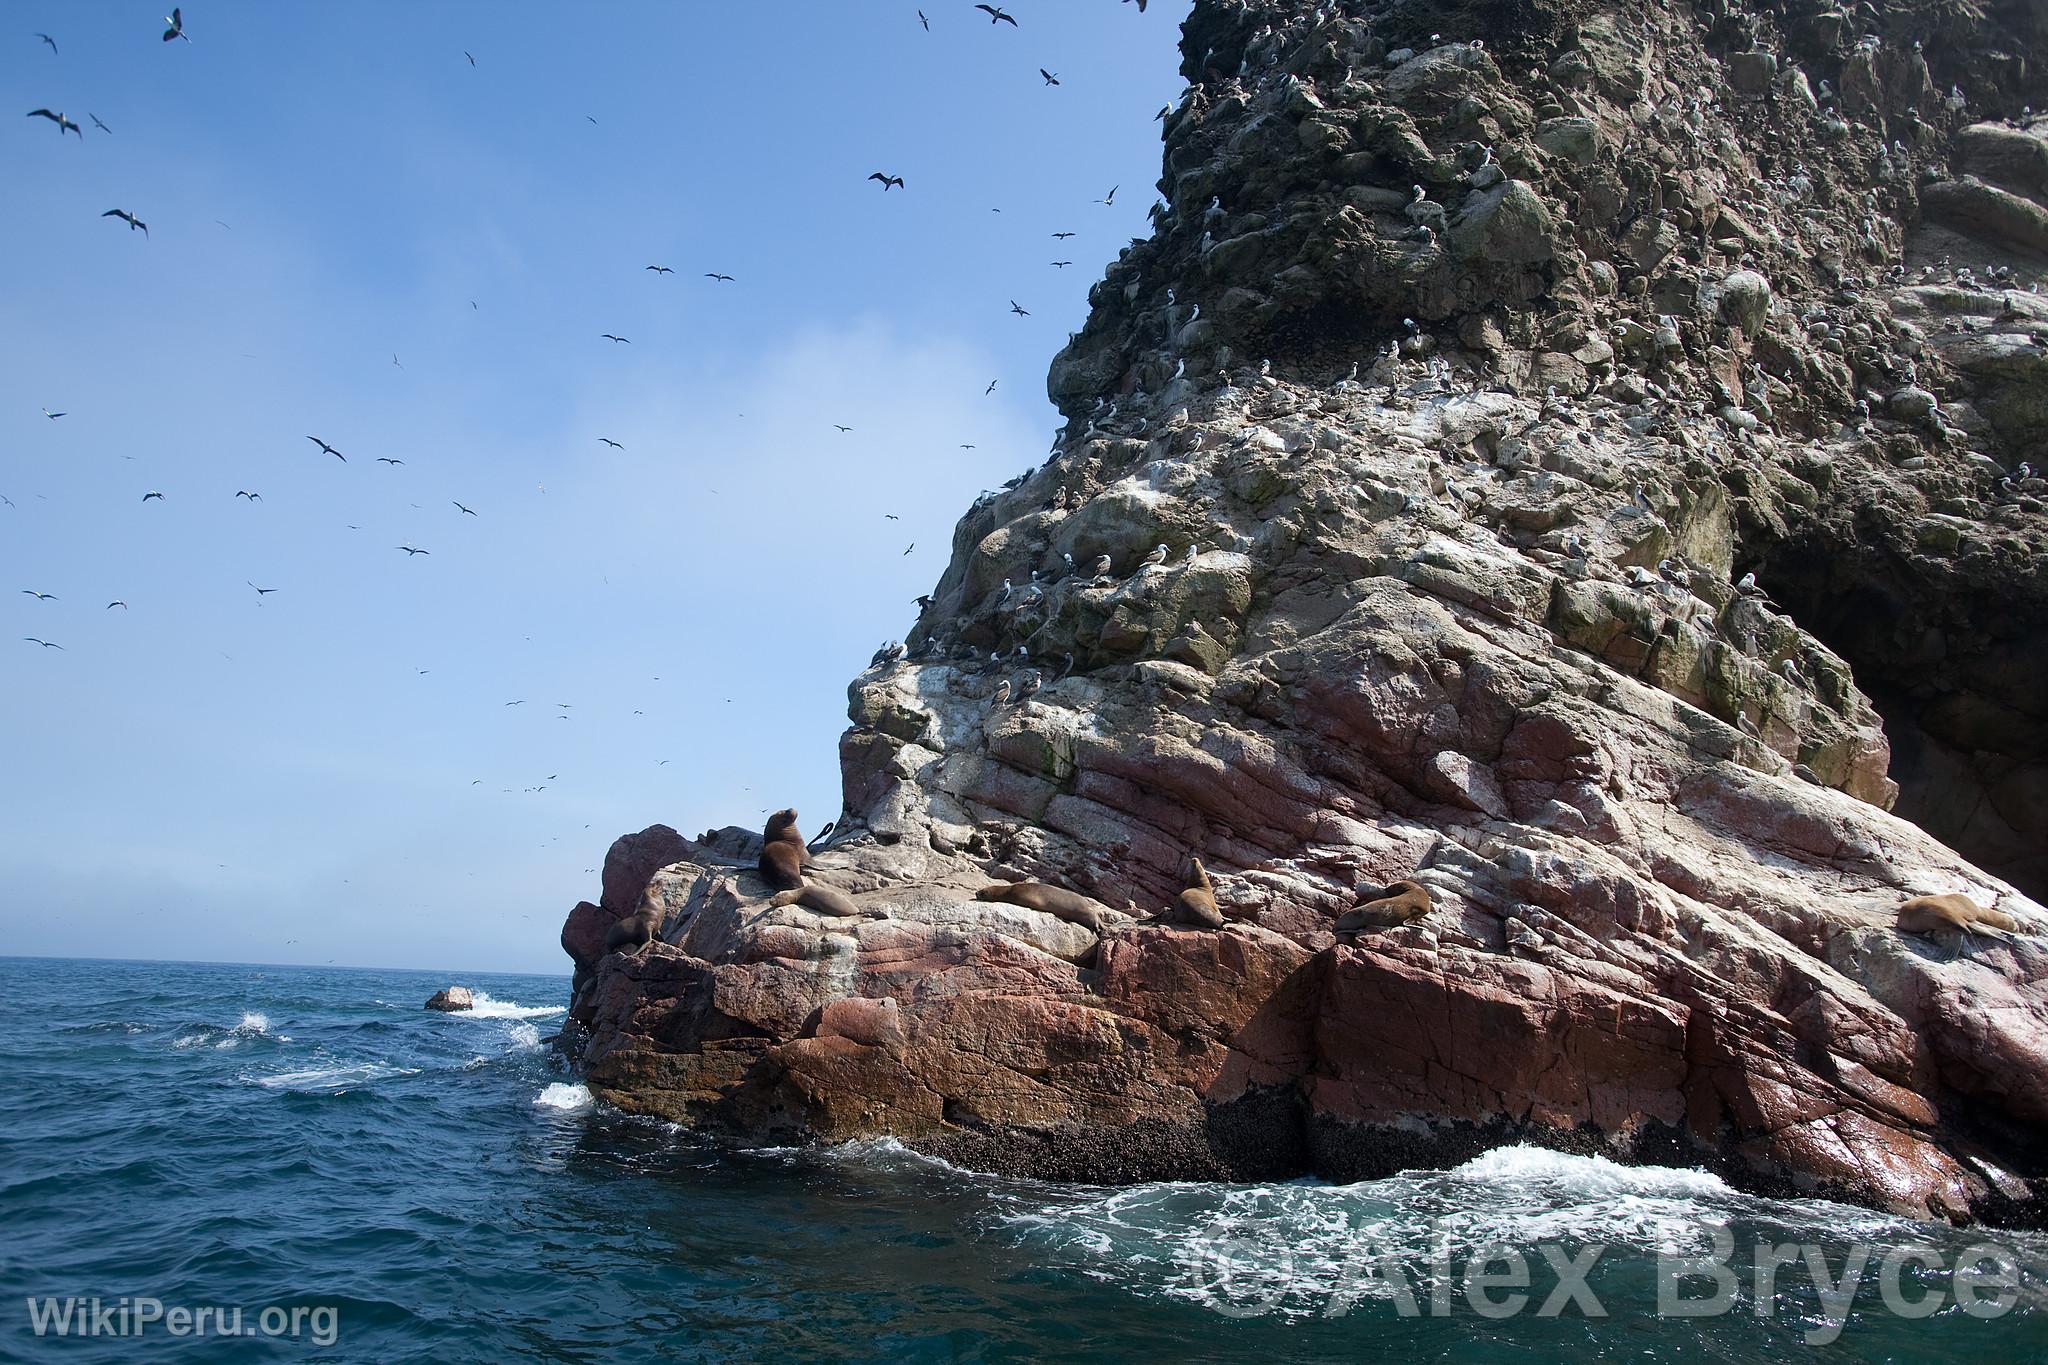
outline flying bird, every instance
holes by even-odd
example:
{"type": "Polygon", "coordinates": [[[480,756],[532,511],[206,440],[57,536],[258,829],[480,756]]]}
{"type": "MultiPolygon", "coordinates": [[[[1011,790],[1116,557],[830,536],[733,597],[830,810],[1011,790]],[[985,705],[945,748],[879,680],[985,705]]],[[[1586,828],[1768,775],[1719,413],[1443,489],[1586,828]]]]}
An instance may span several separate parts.
{"type": "Polygon", "coordinates": [[[1048,86],[1059,86],[1060,82],[1056,75],[1043,68],[1039,68],[1042,77],[1048,86]]]}
{"type": "Polygon", "coordinates": [[[410,556],[414,556],[432,553],[429,551],[404,545],[396,547],[406,552],[410,556]]]}
{"type": "Polygon", "coordinates": [[[902,177],[889,175],[878,171],[867,177],[869,180],[881,182],[885,193],[892,188],[905,188],[905,183],[902,177]]]}
{"type": "Polygon", "coordinates": [[[37,644],[47,649],[53,648],[62,650],[64,647],[58,644],[40,639],[36,637],[22,637],[25,641],[37,644]]]}
{"type": "Polygon", "coordinates": [[[376,462],[385,463],[396,466],[405,464],[403,460],[390,457],[378,457],[376,462]]]}
{"type": "Polygon", "coordinates": [[[610,340],[616,343],[630,344],[630,339],[612,334],[601,334],[601,339],[605,339],[610,340]]]}
{"type": "Polygon", "coordinates": [[[453,503],[461,513],[473,516],[479,515],[458,501],[453,503]]]}
{"type": "Polygon", "coordinates": [[[673,273],[672,269],[668,267],[656,265],[647,265],[644,270],[659,273],[673,273]]]}
{"type": "Polygon", "coordinates": [[[37,590],[29,590],[25,589],[21,590],[23,594],[35,597],[39,600],[58,600],[55,595],[44,593],[37,590]]]}
{"type": "Polygon", "coordinates": [[[907,549],[903,552],[903,556],[906,557],[915,549],[915,544],[913,541],[907,549]]]}
{"type": "Polygon", "coordinates": [[[1112,205],[1115,195],[1120,187],[1120,185],[1111,187],[1113,189],[1102,200],[1096,201],[1105,205],[1112,205]]]}
{"type": "Polygon", "coordinates": [[[89,111],[89,118],[98,129],[106,133],[111,134],[112,130],[94,114],[89,111]]]}
{"type": "Polygon", "coordinates": [[[150,500],[164,500],[165,495],[158,491],[153,490],[146,493],[141,500],[145,503],[150,500]]]}
{"type": "Polygon", "coordinates": [[[127,223],[131,231],[140,230],[148,236],[148,226],[131,212],[126,210],[117,208],[106,211],[100,216],[117,218],[127,223]]]}
{"type": "Polygon", "coordinates": [[[833,423],[836,430],[843,434],[849,433],[853,430],[851,427],[833,423]]]}
{"type": "Polygon", "coordinates": [[[1014,314],[1021,316],[1030,316],[1029,312],[1023,309],[1017,304],[1015,300],[1010,300],[1010,311],[1014,314]]]}
{"type": "Polygon", "coordinates": [[[706,272],[705,277],[715,281],[728,282],[733,282],[735,278],[729,275],[716,272],[706,272]]]}
{"type": "Polygon", "coordinates": [[[107,609],[112,609],[116,607],[124,609],[128,609],[128,604],[120,600],[116,600],[107,604],[107,609]]]}
{"type": "Polygon", "coordinates": [[[82,131],[79,125],[71,121],[60,112],[54,112],[44,107],[28,112],[27,117],[43,117],[55,123],[59,128],[61,138],[63,132],[68,130],[78,134],[82,142],[82,131]]]}
{"type": "Polygon", "coordinates": [[[990,15],[992,25],[1002,22],[1009,22],[1013,27],[1018,27],[1016,20],[1000,8],[983,3],[979,3],[974,7],[990,15]]]}
{"type": "Polygon", "coordinates": [[[53,421],[68,415],[67,412],[59,412],[53,413],[45,407],[42,410],[44,416],[53,421]]]}
{"type": "Polygon", "coordinates": [[[1056,232],[1051,236],[1055,239],[1064,240],[1077,235],[1073,232],[1067,231],[1062,232],[1056,232]]]}
{"type": "Polygon", "coordinates": [[[261,497],[260,493],[243,490],[238,490],[234,497],[256,501],[260,501],[261,497]]]}
{"type": "Polygon", "coordinates": [[[182,14],[180,8],[174,7],[171,15],[167,16],[164,21],[168,26],[162,37],[163,42],[169,42],[175,39],[183,39],[189,42],[189,37],[183,32],[182,14]]]}
{"type": "Polygon", "coordinates": [[[464,49],[464,55],[472,67],[476,67],[476,60],[473,55],[464,49]]]}
{"type": "Polygon", "coordinates": [[[319,437],[310,435],[305,438],[314,442],[323,452],[334,456],[346,463],[346,457],[319,437]]]}
{"type": "Polygon", "coordinates": [[[252,581],[245,580],[246,584],[254,589],[260,597],[278,591],[276,588],[265,588],[254,585],[252,581]]]}
{"type": "Polygon", "coordinates": [[[991,394],[999,381],[992,379],[984,392],[984,396],[991,394]]]}
{"type": "Polygon", "coordinates": [[[622,443],[606,438],[600,438],[601,443],[616,449],[623,449],[622,443]]]}
{"type": "Polygon", "coordinates": [[[1070,260],[1061,260],[1050,263],[1055,268],[1066,268],[1074,263],[1070,260]]]}
{"type": "Polygon", "coordinates": [[[54,55],[58,55],[58,47],[50,35],[43,33],[38,33],[34,35],[50,47],[54,55]]]}

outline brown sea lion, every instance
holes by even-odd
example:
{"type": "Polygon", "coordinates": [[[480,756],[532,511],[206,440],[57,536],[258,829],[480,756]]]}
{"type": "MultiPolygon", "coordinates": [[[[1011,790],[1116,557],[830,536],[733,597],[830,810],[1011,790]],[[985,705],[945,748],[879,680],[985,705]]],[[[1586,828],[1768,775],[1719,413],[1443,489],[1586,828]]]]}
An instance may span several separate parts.
{"type": "Polygon", "coordinates": [[[1902,933],[1925,934],[1951,929],[1971,934],[1983,934],[1987,928],[2014,933],[2018,928],[2017,921],[2007,914],[1981,906],[1968,896],[1957,893],[1914,897],[1903,903],[1897,913],[1896,928],[1902,933]]]}
{"type": "Polygon", "coordinates": [[[834,888],[816,883],[807,883],[800,888],[781,891],[768,902],[773,909],[794,904],[821,914],[839,917],[858,917],[875,912],[865,912],[846,895],[834,888]]]}
{"type": "Polygon", "coordinates": [[[1191,884],[1179,893],[1169,917],[1173,922],[1209,929],[1221,929],[1225,922],[1215,899],[1213,885],[1200,860],[1194,857],[1191,861],[1191,884]]]}
{"type": "Polygon", "coordinates": [[[1379,897],[1356,906],[1339,917],[1334,927],[1338,933],[1356,932],[1363,929],[1398,927],[1412,922],[1427,914],[1433,905],[1427,887],[1413,881],[1403,880],[1390,884],[1379,897]]]}
{"type": "Polygon", "coordinates": [[[1101,906],[1089,898],[1065,889],[1036,882],[1025,881],[987,886],[976,892],[977,901],[1010,903],[1051,914],[1064,921],[1080,925],[1098,934],[1102,932],[1101,906]]]}
{"type": "Polygon", "coordinates": [[[604,950],[608,953],[621,950],[635,951],[656,939],[664,917],[661,912],[646,908],[617,920],[607,931],[604,950]]]}
{"type": "Polygon", "coordinates": [[[764,829],[763,842],[757,865],[762,879],[775,890],[802,890],[802,870],[810,858],[797,825],[797,811],[789,807],[770,816],[764,829]]]}

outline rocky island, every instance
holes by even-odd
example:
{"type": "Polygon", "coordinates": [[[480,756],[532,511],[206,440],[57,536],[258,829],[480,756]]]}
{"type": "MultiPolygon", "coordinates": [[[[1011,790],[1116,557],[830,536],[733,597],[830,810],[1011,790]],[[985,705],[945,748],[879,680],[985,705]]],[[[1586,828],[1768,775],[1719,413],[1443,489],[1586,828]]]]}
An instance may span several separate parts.
{"type": "Polygon", "coordinates": [[[1187,95],[1168,112],[1155,231],[1111,264],[1048,386],[1067,423],[1049,461],[968,509],[922,618],[850,685],[841,813],[814,848],[732,828],[689,839],[660,824],[619,840],[561,936],[577,972],[564,1049],[595,1095],[617,1106],[756,1141],[892,1137],[966,1166],[1080,1181],[1374,1176],[1518,1141],[1712,1169],[1746,1189],[1820,1194],[1929,1218],[2039,1224],[2048,1205],[2048,519],[2048,121],[2039,6],[1526,0],[1491,6],[1197,0],[1181,36],[1187,95]],[[1018,880],[1079,893],[1065,914],[976,894],[1018,880]],[[1899,913],[1912,898],[1956,894],[1989,913],[1964,926],[1899,913]],[[1166,907],[1204,886],[1222,927],[1166,907]]]}

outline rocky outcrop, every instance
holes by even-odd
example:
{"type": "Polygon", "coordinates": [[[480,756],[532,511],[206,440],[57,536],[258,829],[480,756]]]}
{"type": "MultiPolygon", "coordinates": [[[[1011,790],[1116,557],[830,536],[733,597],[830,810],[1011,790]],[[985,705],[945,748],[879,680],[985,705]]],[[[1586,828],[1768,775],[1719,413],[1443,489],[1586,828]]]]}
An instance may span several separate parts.
{"type": "Polygon", "coordinates": [[[462,1012],[475,1008],[473,994],[467,987],[451,986],[437,992],[425,1002],[424,1009],[442,1012],[462,1012]]]}
{"type": "Polygon", "coordinates": [[[1473,9],[1199,0],[1182,33],[1189,94],[1169,115],[1156,232],[1112,264],[1048,383],[1068,422],[1051,459],[969,509],[925,616],[850,687],[839,828],[808,874],[851,896],[855,916],[771,905],[743,831],[683,840],[661,826],[613,846],[600,903],[578,905],[562,934],[578,972],[567,1045],[594,1092],[616,1105],[758,1140],[892,1135],[965,1164],[1086,1180],[1319,1173],[1341,1178],[1454,1160],[1509,1138],[1713,1168],[1749,1188],[1818,1192],[1926,1216],[2038,1222],[2048,1170],[2048,913],[2028,895],[2048,883],[2045,489],[2023,461],[2037,437],[2047,315],[2033,239],[2048,125],[2014,125],[2039,36],[2024,8],[1891,14],[1874,36],[1837,10],[1528,3],[1473,9]],[[1893,926],[1906,898],[1957,890],[2012,917],[2014,932],[1940,942],[1893,926]],[[1055,882],[1129,912],[1095,932],[973,893],[993,878],[1055,882]],[[1200,858],[1229,924],[1215,932],[1155,920],[1200,858]],[[1338,917],[1400,878],[1426,887],[1433,908],[1338,934],[1338,917]],[[606,953],[609,925],[638,910],[663,927],[651,945],[606,953]]]}

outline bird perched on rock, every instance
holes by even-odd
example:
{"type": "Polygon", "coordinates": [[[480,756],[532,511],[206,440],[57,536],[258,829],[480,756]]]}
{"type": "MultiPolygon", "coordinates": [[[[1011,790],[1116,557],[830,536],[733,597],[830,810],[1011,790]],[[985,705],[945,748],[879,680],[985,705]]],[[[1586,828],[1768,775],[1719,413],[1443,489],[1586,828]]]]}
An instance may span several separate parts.
{"type": "Polygon", "coordinates": [[[1163,564],[1168,555],[1168,547],[1162,543],[1143,559],[1134,574],[1141,573],[1146,570],[1163,564]]]}
{"type": "Polygon", "coordinates": [[[1091,572],[1091,576],[1099,581],[1111,573],[1112,559],[1108,554],[1102,554],[1096,561],[1091,572]]]}
{"type": "Polygon", "coordinates": [[[1001,706],[1009,700],[1011,689],[1010,681],[1006,678],[999,681],[991,695],[991,707],[1001,706]]]}
{"type": "Polygon", "coordinates": [[[1032,696],[1041,689],[1042,683],[1040,674],[1034,670],[1025,675],[1019,687],[1018,692],[1020,699],[1032,696]]]}
{"type": "Polygon", "coordinates": [[[1183,562],[1183,567],[1191,566],[1196,563],[1200,553],[1199,548],[1196,544],[1191,543],[1186,550],[1183,562]]]}

